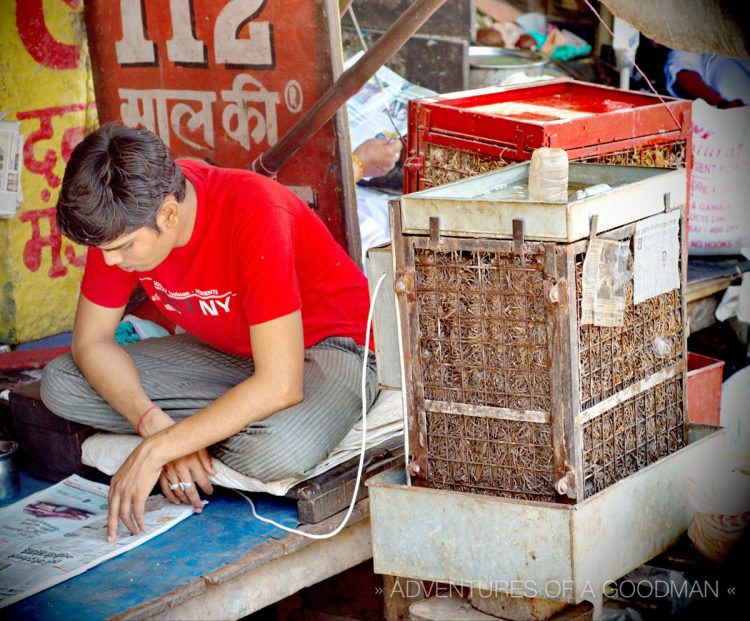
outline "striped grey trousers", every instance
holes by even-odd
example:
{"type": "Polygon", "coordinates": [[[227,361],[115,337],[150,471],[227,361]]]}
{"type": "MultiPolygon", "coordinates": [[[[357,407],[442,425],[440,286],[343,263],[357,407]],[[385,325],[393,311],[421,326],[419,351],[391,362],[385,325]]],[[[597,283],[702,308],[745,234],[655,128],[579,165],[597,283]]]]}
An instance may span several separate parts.
{"type": "MultiPolygon", "coordinates": [[[[305,350],[304,371],[304,400],[299,404],[276,413],[264,420],[252,424],[237,434],[209,448],[210,453],[235,470],[265,482],[301,476],[322,461],[343,438],[361,416],[361,380],[364,349],[349,338],[331,337],[305,350]]],[[[135,363],[146,393],[150,399],[175,420],[179,421],[200,410],[253,373],[254,367],[252,359],[218,351],[188,334],[144,340],[124,347],[135,363]]],[[[131,424],[114,410],[89,384],[69,354],[50,362],[44,369],[41,387],[42,400],[49,409],[62,418],[118,433],[134,433],[131,424]]],[[[369,409],[379,391],[374,354],[368,353],[366,384],[366,402],[369,409]]]]}

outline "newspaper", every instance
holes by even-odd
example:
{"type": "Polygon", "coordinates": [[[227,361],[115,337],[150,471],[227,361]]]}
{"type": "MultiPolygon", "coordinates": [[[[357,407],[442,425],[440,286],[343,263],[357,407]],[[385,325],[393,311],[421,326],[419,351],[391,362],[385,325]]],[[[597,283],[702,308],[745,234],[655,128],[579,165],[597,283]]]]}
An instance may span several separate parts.
{"type": "MultiPolygon", "coordinates": [[[[348,100],[347,107],[351,145],[355,148],[367,139],[375,137],[397,137],[406,135],[408,120],[408,102],[412,99],[433,96],[436,92],[409,82],[383,65],[357,94],[348,100]]],[[[345,62],[346,70],[354,65],[365,52],[360,51],[345,62]]]]}
{"type": "Polygon", "coordinates": [[[631,256],[628,242],[621,242],[596,238],[589,242],[583,267],[582,306],[582,323],[605,327],[623,326],[627,288],[631,272],[631,256]]]}
{"type": "Polygon", "coordinates": [[[679,209],[667,213],[654,216],[637,222],[634,240],[634,286],[633,303],[637,304],[680,287],[680,279],[679,262],[680,256],[679,223],[681,215],[679,209]]]}
{"type": "Polygon", "coordinates": [[[195,512],[192,505],[174,505],[161,495],[153,495],[147,499],[145,516],[146,534],[134,536],[120,523],[115,543],[107,543],[107,517],[108,486],[72,475],[62,481],[0,510],[0,609],[75,576],[107,560],[138,546],[172,527],[195,512]]]}
{"type": "Polygon", "coordinates": [[[21,156],[23,141],[20,131],[20,123],[16,121],[8,121],[0,120],[0,218],[11,218],[15,216],[18,204],[22,200],[21,185],[21,156]]]}

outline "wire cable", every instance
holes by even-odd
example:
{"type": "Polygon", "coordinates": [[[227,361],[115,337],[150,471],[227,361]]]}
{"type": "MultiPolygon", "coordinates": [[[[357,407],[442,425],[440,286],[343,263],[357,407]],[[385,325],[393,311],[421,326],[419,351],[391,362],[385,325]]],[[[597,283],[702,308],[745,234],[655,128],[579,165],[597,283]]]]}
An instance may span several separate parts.
{"type": "Polygon", "coordinates": [[[325,539],[335,536],[345,527],[352,513],[358,495],[364,464],[366,445],[366,421],[367,409],[366,388],[367,362],[370,348],[369,346],[373,312],[379,289],[386,276],[385,272],[380,277],[374,289],[367,318],[366,332],[361,383],[362,405],[362,441],[358,468],[354,491],[348,510],[341,523],[332,532],[321,534],[310,533],[283,525],[273,520],[259,515],[251,498],[239,490],[234,491],[249,503],[253,516],[261,522],[272,525],[288,533],[298,534],[311,539],[325,539]]]}

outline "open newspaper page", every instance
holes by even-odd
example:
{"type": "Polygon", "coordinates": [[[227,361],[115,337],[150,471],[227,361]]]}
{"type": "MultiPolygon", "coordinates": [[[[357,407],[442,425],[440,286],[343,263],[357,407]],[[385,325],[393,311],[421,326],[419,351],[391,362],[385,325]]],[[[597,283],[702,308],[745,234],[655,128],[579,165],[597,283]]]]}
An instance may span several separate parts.
{"type": "MultiPolygon", "coordinates": [[[[357,94],[348,100],[347,105],[351,145],[354,149],[367,139],[382,136],[398,137],[398,133],[405,135],[407,131],[408,117],[408,103],[411,99],[427,97],[435,95],[435,91],[413,84],[383,65],[357,94]]],[[[346,61],[345,65],[347,69],[356,63],[364,52],[359,52],[346,61]]]]}
{"type": "Polygon", "coordinates": [[[174,505],[159,494],[147,498],[145,516],[146,534],[133,537],[121,523],[115,543],[108,543],[106,535],[108,486],[72,475],[57,484],[27,497],[7,507],[0,509],[0,608],[13,603],[73,577],[102,562],[138,546],[182,521],[194,512],[192,505],[174,505]]]}
{"type": "Polygon", "coordinates": [[[0,218],[12,218],[16,213],[18,204],[22,199],[20,178],[21,170],[21,153],[23,146],[23,141],[20,131],[20,123],[16,121],[6,121],[0,120],[0,218]]]}

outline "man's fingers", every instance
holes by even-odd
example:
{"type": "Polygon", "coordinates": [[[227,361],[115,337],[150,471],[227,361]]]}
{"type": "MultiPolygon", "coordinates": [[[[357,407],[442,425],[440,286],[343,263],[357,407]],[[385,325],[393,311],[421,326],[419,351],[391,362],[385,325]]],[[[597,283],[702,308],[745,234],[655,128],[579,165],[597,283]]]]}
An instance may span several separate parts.
{"type": "Polygon", "coordinates": [[[133,516],[135,519],[135,525],[137,528],[137,532],[133,534],[145,533],[146,531],[145,520],[144,516],[145,510],[145,499],[141,500],[140,499],[136,501],[135,506],[133,510],[133,516]]]}
{"type": "Polygon", "coordinates": [[[190,503],[186,490],[185,483],[192,482],[192,477],[188,469],[181,465],[174,462],[173,461],[171,469],[170,467],[171,472],[169,476],[169,487],[181,503],[190,503]]]}
{"type": "Polygon", "coordinates": [[[213,494],[213,488],[209,478],[208,477],[206,471],[202,469],[198,469],[197,471],[193,472],[194,483],[202,489],[204,493],[209,494],[213,494]]]}
{"type": "Polygon", "coordinates": [[[170,488],[170,482],[168,478],[163,474],[160,477],[160,485],[163,495],[171,502],[175,504],[181,504],[179,499],[170,488]]]}
{"type": "Polygon", "coordinates": [[[178,476],[179,485],[180,489],[179,494],[181,498],[184,498],[184,502],[192,505],[197,508],[202,506],[200,499],[194,480],[194,475],[188,462],[180,464],[176,469],[178,476]]]}
{"type": "Polygon", "coordinates": [[[211,474],[216,474],[216,471],[213,462],[212,458],[209,453],[205,449],[201,449],[198,453],[199,460],[204,469],[211,474]]]}
{"type": "Polygon", "coordinates": [[[171,487],[174,488],[174,492],[178,498],[181,503],[189,504],[190,502],[189,498],[185,490],[186,486],[185,484],[189,482],[189,480],[181,479],[176,484],[172,482],[171,487]],[[173,486],[177,485],[177,487],[173,486]]]}
{"type": "Polygon", "coordinates": [[[208,475],[216,473],[212,458],[204,448],[195,453],[164,466],[160,481],[165,496],[174,502],[192,504],[198,513],[202,511],[202,504],[197,486],[207,494],[213,494],[213,487],[208,475]]]}
{"type": "Polygon", "coordinates": [[[119,519],[119,496],[113,493],[112,488],[110,488],[108,507],[107,534],[108,543],[112,543],[115,541],[117,528],[119,519]]]}
{"type": "Polygon", "coordinates": [[[196,512],[199,513],[202,511],[202,503],[199,494],[195,485],[191,484],[185,492],[189,503],[192,504],[196,512]]]}
{"type": "Polygon", "coordinates": [[[126,500],[120,503],[119,512],[120,519],[129,531],[134,535],[139,534],[139,531],[132,518],[131,507],[130,501],[126,500]]]}

